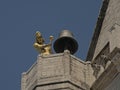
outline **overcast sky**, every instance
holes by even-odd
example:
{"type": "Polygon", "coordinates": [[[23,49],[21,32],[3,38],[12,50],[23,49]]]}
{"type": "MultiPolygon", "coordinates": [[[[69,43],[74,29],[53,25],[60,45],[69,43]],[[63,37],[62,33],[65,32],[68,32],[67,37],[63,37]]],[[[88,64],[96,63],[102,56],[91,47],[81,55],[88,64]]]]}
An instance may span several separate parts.
{"type": "Polygon", "coordinates": [[[97,19],[102,0],[0,0],[0,42],[1,40],[0,49],[0,89],[3,90],[20,90],[20,87],[21,73],[29,69],[32,64],[36,61],[36,58],[38,54],[36,50],[33,48],[33,44],[35,39],[34,35],[36,31],[40,31],[45,39],[46,43],[50,42],[49,41],[49,35],[53,35],[55,39],[54,41],[58,38],[58,34],[59,34],[61,30],[66,29],[70,30],[74,35],[79,44],[79,48],[75,55],[77,57],[83,59],[81,60],[85,60],[90,42],[91,40],[94,29],[97,19]]]}

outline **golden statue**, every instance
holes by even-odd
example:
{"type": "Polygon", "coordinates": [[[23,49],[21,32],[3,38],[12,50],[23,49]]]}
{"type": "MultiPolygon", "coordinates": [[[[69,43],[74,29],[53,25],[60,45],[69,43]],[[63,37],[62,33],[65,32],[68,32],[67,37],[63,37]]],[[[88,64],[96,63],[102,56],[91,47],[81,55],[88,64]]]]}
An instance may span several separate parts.
{"type": "Polygon", "coordinates": [[[49,37],[50,41],[50,43],[48,44],[43,43],[45,42],[43,37],[42,36],[42,35],[38,30],[35,35],[36,35],[36,41],[33,46],[36,48],[41,55],[48,55],[52,53],[52,48],[51,48],[53,37],[54,36],[51,36],[49,37]]]}

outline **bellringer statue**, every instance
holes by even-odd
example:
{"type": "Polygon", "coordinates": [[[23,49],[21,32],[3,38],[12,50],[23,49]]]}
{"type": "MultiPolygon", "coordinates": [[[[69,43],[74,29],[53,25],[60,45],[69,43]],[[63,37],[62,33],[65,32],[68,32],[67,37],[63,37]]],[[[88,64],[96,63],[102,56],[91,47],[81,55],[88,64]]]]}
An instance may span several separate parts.
{"type": "Polygon", "coordinates": [[[54,36],[51,36],[49,37],[50,41],[48,44],[43,43],[45,42],[43,37],[42,36],[42,35],[38,30],[35,35],[36,37],[36,41],[33,46],[35,47],[35,50],[36,48],[38,52],[42,55],[48,55],[52,53],[52,48],[51,48],[53,37],[54,36]]]}

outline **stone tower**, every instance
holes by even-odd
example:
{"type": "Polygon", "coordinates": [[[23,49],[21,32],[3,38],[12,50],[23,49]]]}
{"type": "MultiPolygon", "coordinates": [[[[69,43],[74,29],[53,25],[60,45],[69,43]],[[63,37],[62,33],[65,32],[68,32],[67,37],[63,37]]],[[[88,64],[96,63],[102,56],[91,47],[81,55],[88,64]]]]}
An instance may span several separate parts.
{"type": "Polygon", "coordinates": [[[34,44],[35,48],[41,53],[38,56],[37,60],[31,67],[28,71],[23,73],[22,76],[21,89],[24,90],[89,90],[90,88],[90,87],[95,79],[95,77],[91,74],[93,73],[93,69],[90,62],[85,62],[82,60],[78,58],[73,55],[77,50],[78,46],[77,41],[73,38],[73,34],[69,31],[67,30],[63,30],[60,34],[59,38],[55,41],[54,46],[53,44],[55,51],[58,53],[53,54],[47,49],[49,49],[51,44],[44,44],[43,39],[41,33],[37,31],[36,34],[36,41],[34,44]],[[45,51],[42,51],[43,50],[45,51]]]}
{"type": "Polygon", "coordinates": [[[71,54],[69,50],[65,50],[61,53],[46,55],[47,56],[38,55],[37,61],[32,65],[30,69],[22,74],[21,86],[21,90],[120,90],[120,37],[120,0],[103,0],[103,3],[98,18],[93,36],[88,53],[86,60],[87,61],[83,61],[80,59],[71,54]]]}

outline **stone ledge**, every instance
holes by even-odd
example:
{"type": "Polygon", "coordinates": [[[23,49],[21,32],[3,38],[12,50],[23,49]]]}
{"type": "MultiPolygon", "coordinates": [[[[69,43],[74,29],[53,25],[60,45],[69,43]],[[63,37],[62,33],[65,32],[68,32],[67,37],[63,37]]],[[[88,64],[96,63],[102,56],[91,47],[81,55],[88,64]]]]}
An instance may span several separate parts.
{"type": "Polygon", "coordinates": [[[72,85],[72,87],[71,90],[74,90],[72,88],[76,88],[78,90],[86,90],[84,89],[79,86],[75,84],[70,81],[63,81],[59,82],[56,82],[43,84],[38,85],[32,89],[34,90],[38,87],[41,88],[39,87],[44,87],[45,89],[45,86],[49,87],[50,90],[50,86],[52,86],[57,85],[53,88],[53,87],[51,88],[57,90],[56,89],[64,88],[62,89],[69,88],[70,89],[69,85],[65,85],[68,84],[72,85]],[[58,85],[60,86],[57,86],[58,85]]]}

